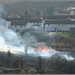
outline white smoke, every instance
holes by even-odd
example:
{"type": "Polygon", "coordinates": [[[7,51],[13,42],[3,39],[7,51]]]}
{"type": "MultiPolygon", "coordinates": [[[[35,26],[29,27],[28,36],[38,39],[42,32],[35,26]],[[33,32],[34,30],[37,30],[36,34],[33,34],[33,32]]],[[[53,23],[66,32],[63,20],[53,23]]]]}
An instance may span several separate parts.
{"type": "Polygon", "coordinates": [[[62,59],[65,59],[69,61],[73,61],[74,59],[75,58],[69,55],[68,54],[68,53],[58,51],[53,55],[52,54],[51,58],[56,59],[59,57],[62,59]]]}
{"type": "Polygon", "coordinates": [[[37,39],[28,32],[27,32],[23,35],[23,39],[25,43],[29,46],[35,45],[39,43],[38,42],[37,39]]]}
{"type": "MultiPolygon", "coordinates": [[[[42,52],[38,51],[38,46],[39,47],[38,43],[39,43],[36,38],[36,37],[33,36],[28,32],[23,35],[23,37],[22,37],[15,32],[11,30],[6,28],[6,22],[8,21],[3,20],[5,19],[0,18],[0,51],[8,52],[6,51],[10,50],[12,53],[19,54],[24,54],[25,53],[24,48],[27,47],[28,51],[27,53],[35,56],[50,57],[55,56],[55,54],[56,54],[60,55],[61,59],[62,57],[68,60],[73,60],[75,59],[71,56],[68,56],[67,54],[55,51],[57,52],[55,53],[53,53],[44,51],[42,52]],[[32,51],[32,49],[33,49],[37,50],[36,52],[32,51]],[[36,47],[32,47],[32,45],[34,46],[36,47]]],[[[0,9],[1,7],[0,12],[0,16],[2,12],[5,12],[4,9],[3,5],[0,5],[0,9]]],[[[53,49],[49,47],[48,47],[45,45],[48,50],[53,49]]],[[[44,34],[46,34],[42,32],[42,31],[40,32],[44,34]]],[[[38,33],[40,33],[39,31],[38,33]]]]}
{"type": "MultiPolygon", "coordinates": [[[[40,51],[38,50],[40,49],[36,48],[29,47],[28,50],[28,54],[31,54],[33,56],[40,56],[44,58],[51,59],[49,58],[57,59],[58,55],[61,59],[65,59],[69,61],[73,61],[75,58],[67,54],[69,53],[65,52],[67,53],[54,50],[57,52],[50,52],[44,51],[40,51]],[[36,50],[37,51],[32,51],[32,50],[36,50]]],[[[49,46],[48,48],[45,44],[45,47],[49,50],[53,49],[50,47],[49,46]]]]}
{"type": "MultiPolygon", "coordinates": [[[[6,23],[5,25],[6,21],[2,19],[0,19],[1,22],[0,27],[0,51],[5,51],[6,53],[9,49],[12,53],[19,54],[24,54],[25,52],[24,53],[25,44],[28,50],[28,52],[26,53],[36,56],[48,57],[47,58],[52,56],[56,54],[58,52],[54,53],[44,51],[40,52],[39,50],[38,52],[38,48],[34,48],[37,47],[38,46],[39,47],[37,39],[28,32],[23,35],[23,38],[15,32],[11,30],[6,28],[6,23]],[[32,49],[33,49],[37,50],[36,52],[33,52],[32,49]],[[35,46],[36,47],[31,47],[33,46],[32,45],[35,46]]],[[[74,58],[70,56],[66,55],[68,54],[62,53],[63,54],[59,57],[63,57],[67,59],[68,60],[74,60],[74,58]]],[[[49,50],[53,49],[51,48],[46,46],[47,49],[49,50]]],[[[59,54],[60,56],[60,51],[59,54]]]]}
{"type": "Polygon", "coordinates": [[[6,14],[5,9],[3,5],[4,4],[0,4],[0,17],[2,17],[6,14]]]}
{"type": "Polygon", "coordinates": [[[5,19],[3,22],[2,20],[4,19],[1,20],[0,18],[1,23],[0,24],[0,51],[6,51],[11,50],[11,52],[22,51],[21,50],[24,52],[24,45],[22,44],[24,44],[22,40],[21,41],[21,37],[16,34],[17,33],[9,29],[7,29],[5,24],[4,23],[6,23],[5,19]],[[16,50],[17,51],[15,51],[15,50],[16,50]],[[3,23],[3,24],[2,24],[2,23],[3,23]]]}

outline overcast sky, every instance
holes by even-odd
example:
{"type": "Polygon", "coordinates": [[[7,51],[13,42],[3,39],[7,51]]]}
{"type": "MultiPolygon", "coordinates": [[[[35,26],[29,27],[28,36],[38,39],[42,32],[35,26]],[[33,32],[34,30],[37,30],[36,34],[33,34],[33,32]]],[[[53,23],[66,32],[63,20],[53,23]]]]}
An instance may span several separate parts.
{"type": "Polygon", "coordinates": [[[11,2],[22,1],[62,1],[60,2],[65,1],[75,1],[75,0],[0,0],[0,2],[11,2]]]}

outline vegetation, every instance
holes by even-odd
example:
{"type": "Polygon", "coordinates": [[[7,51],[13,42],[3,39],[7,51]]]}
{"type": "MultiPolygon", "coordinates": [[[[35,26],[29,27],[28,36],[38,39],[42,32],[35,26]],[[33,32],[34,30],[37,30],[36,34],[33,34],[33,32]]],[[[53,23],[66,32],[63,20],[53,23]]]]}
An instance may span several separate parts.
{"type": "Polygon", "coordinates": [[[53,14],[55,10],[53,7],[48,7],[46,11],[47,11],[48,16],[53,15],[53,14]]]}
{"type": "MultiPolygon", "coordinates": [[[[56,59],[53,57],[52,57],[48,59],[46,59],[41,57],[21,56],[20,54],[20,56],[12,54],[9,50],[7,53],[0,52],[0,74],[44,74],[42,73],[47,74],[56,74],[54,73],[61,74],[65,74],[63,73],[70,74],[74,74],[75,72],[75,60],[73,61],[68,61],[65,59],[60,58],[58,55],[54,56],[58,58],[56,59]]],[[[66,8],[72,5],[72,6],[74,5],[75,6],[72,2],[68,3],[68,5],[65,4],[67,3],[62,2],[64,3],[58,2],[17,2],[19,3],[15,3],[9,4],[11,3],[4,4],[6,12],[6,16],[11,18],[12,17],[14,18],[15,17],[19,18],[20,16],[31,15],[40,15],[40,12],[43,12],[44,15],[52,15],[55,10],[60,9],[66,8]]],[[[57,33],[53,36],[49,36],[48,33],[48,32],[41,31],[39,34],[39,31],[35,31],[26,29],[22,32],[22,36],[25,32],[30,32],[31,34],[32,35],[36,37],[39,43],[40,42],[45,42],[46,44],[47,45],[51,47],[59,50],[59,48],[62,49],[66,48],[66,50],[70,49],[75,51],[75,34],[70,32],[55,32],[57,33]]],[[[67,20],[69,20],[68,18],[67,20]]]]}
{"type": "Polygon", "coordinates": [[[37,57],[28,56],[26,60],[25,56],[20,56],[22,55],[17,56],[19,55],[13,55],[11,52],[11,58],[10,56],[11,60],[12,61],[8,60],[8,53],[6,53],[0,52],[0,74],[57,74],[55,73],[60,74],[74,74],[75,72],[75,60],[73,61],[69,61],[60,57],[59,55],[51,56],[53,57],[46,59],[47,58],[37,57]],[[10,62],[9,66],[7,66],[7,62],[10,62]]]}
{"type": "Polygon", "coordinates": [[[38,32],[40,31],[36,31],[32,29],[30,30],[25,30],[22,32],[22,36],[25,32],[28,32],[32,35],[36,37],[36,39],[40,42],[45,42],[47,46],[49,46],[58,50],[60,49],[61,50],[65,50],[63,49],[67,50],[69,49],[70,50],[75,51],[75,33],[73,32],[57,32],[54,34],[50,36],[49,34],[48,36],[49,33],[45,31],[42,31],[38,32]]]}
{"type": "Polygon", "coordinates": [[[56,32],[55,36],[58,36],[69,37],[71,36],[70,32],[56,32]]]}
{"type": "Polygon", "coordinates": [[[60,10],[65,9],[71,6],[71,7],[74,6],[75,6],[75,2],[70,2],[72,1],[68,2],[67,1],[67,5],[66,2],[58,2],[50,1],[52,2],[48,1],[41,1],[35,2],[37,1],[25,2],[20,1],[22,2],[16,2],[16,1],[12,3],[11,3],[7,1],[7,2],[4,3],[4,5],[6,12],[6,16],[11,16],[13,14],[18,14],[19,16],[24,15],[25,15],[25,13],[26,11],[28,15],[28,13],[31,15],[35,15],[35,14],[39,15],[40,11],[44,14],[42,15],[52,15],[54,11],[58,10],[56,11],[60,10]]]}

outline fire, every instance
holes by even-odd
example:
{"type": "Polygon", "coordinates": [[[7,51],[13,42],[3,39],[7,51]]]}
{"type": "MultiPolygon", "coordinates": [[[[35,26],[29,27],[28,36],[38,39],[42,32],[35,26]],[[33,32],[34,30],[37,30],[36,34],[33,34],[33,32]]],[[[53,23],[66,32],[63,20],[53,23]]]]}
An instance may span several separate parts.
{"type": "Polygon", "coordinates": [[[39,51],[45,51],[40,47],[39,47],[39,51]]]}
{"type": "MultiPolygon", "coordinates": [[[[56,52],[56,51],[52,49],[50,50],[48,50],[45,46],[44,48],[44,44],[41,49],[41,46],[39,46],[38,50],[41,51],[52,52],[56,52]]],[[[35,51],[37,50],[33,50],[31,51],[35,51]]]]}
{"type": "Polygon", "coordinates": [[[35,51],[37,50],[33,50],[31,51],[35,51]]]}

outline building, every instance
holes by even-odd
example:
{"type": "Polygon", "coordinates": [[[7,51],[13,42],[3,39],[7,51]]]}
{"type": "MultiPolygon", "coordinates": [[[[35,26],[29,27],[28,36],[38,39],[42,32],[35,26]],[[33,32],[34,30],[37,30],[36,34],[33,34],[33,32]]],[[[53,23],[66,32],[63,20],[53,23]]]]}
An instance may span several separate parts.
{"type": "Polygon", "coordinates": [[[2,18],[0,18],[0,25],[3,26],[8,29],[8,28],[11,23],[10,21],[7,21],[2,18]]]}
{"type": "Polygon", "coordinates": [[[75,21],[46,21],[45,24],[45,29],[46,31],[57,32],[62,32],[69,31],[73,29],[75,29],[75,21]]]}
{"type": "Polygon", "coordinates": [[[31,19],[37,19],[35,20],[42,19],[42,16],[38,15],[40,16],[32,15],[31,14],[31,19]]]}
{"type": "Polygon", "coordinates": [[[75,15],[75,7],[70,7],[66,9],[68,10],[67,11],[71,12],[70,13],[70,15],[75,15]]]}
{"type": "Polygon", "coordinates": [[[50,16],[43,16],[44,21],[45,20],[52,21],[63,21],[70,20],[74,21],[75,19],[75,15],[54,15],[50,16]]]}
{"type": "Polygon", "coordinates": [[[13,30],[17,32],[17,31],[21,31],[20,32],[24,30],[25,29],[33,28],[36,29],[41,28],[42,22],[41,16],[27,16],[23,17],[23,16],[20,18],[6,18],[6,20],[11,22],[10,26],[8,28],[13,30]]]}
{"type": "Polygon", "coordinates": [[[75,15],[75,7],[70,7],[66,9],[61,9],[57,11],[54,12],[53,15],[75,15]]]}
{"type": "Polygon", "coordinates": [[[27,21],[29,18],[28,16],[28,19],[26,15],[25,17],[17,18],[5,18],[7,22],[8,21],[12,23],[8,26],[8,28],[13,30],[17,32],[19,31],[20,32],[26,28],[27,21]]]}
{"type": "Polygon", "coordinates": [[[35,28],[35,29],[42,28],[42,20],[40,19],[31,19],[27,22],[26,29],[35,28]]]}
{"type": "Polygon", "coordinates": [[[52,14],[55,15],[70,15],[70,11],[66,10],[59,10],[57,11],[56,11],[52,14]]]}
{"type": "Polygon", "coordinates": [[[26,27],[26,25],[27,23],[23,21],[21,22],[17,21],[19,22],[11,22],[11,26],[10,24],[9,28],[17,32],[19,32],[23,31],[26,27]]]}
{"type": "Polygon", "coordinates": [[[48,16],[38,17],[40,16],[36,17],[38,16],[35,17],[35,16],[31,18],[30,16],[30,18],[26,20],[23,18],[11,18],[6,20],[9,21],[7,25],[7,27],[17,32],[19,31],[20,32],[24,30],[25,29],[29,29],[33,28],[34,29],[38,29],[42,28],[46,30],[47,31],[52,31],[50,32],[59,31],[57,32],[66,31],[72,31],[72,28],[74,32],[75,26],[75,16],[73,15],[51,15],[53,16],[48,16]],[[9,23],[10,22],[12,23],[9,23]]]}

